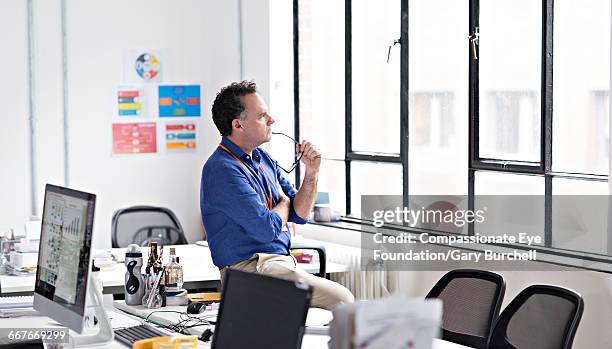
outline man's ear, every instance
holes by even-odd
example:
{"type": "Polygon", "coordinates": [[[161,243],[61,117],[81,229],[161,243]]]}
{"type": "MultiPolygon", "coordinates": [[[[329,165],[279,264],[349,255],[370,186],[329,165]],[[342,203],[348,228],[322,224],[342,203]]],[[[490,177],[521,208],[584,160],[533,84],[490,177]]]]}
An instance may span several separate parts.
{"type": "Polygon", "coordinates": [[[241,129],[242,127],[239,120],[237,119],[233,119],[232,122],[232,128],[234,128],[241,129]]]}

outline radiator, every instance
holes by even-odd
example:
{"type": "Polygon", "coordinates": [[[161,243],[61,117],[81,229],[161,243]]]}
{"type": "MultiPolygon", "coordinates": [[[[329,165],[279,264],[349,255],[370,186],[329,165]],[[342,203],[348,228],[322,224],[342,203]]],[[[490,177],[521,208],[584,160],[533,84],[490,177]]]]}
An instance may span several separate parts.
{"type": "Polygon", "coordinates": [[[347,287],[354,295],[356,299],[372,299],[384,297],[397,288],[397,278],[394,272],[384,270],[384,266],[373,266],[372,270],[362,271],[361,249],[342,245],[332,244],[325,243],[327,258],[329,262],[337,263],[347,265],[349,269],[346,273],[337,273],[331,274],[331,279],[347,287]]]}

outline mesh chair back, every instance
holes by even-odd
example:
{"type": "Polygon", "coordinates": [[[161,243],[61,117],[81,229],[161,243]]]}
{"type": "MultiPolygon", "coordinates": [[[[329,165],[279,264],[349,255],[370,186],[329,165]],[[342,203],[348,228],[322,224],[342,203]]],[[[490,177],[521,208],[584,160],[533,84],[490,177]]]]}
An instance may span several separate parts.
{"type": "Polygon", "coordinates": [[[443,339],[475,348],[486,348],[487,342],[493,323],[498,316],[505,291],[505,281],[501,275],[486,271],[466,269],[450,271],[443,276],[425,298],[440,298],[443,303],[443,312],[442,331],[443,339]]]}
{"type": "Polygon", "coordinates": [[[173,228],[180,233],[179,242],[171,242],[175,244],[187,243],[184,234],[182,227],[178,219],[170,209],[162,207],[144,206],[133,206],[127,208],[121,209],[115,212],[112,218],[111,236],[112,238],[112,247],[125,247],[134,242],[134,238],[141,228],[146,227],[169,227],[173,228]]]}
{"type": "Polygon", "coordinates": [[[533,285],[520,292],[504,310],[495,325],[489,341],[489,348],[502,349],[515,349],[519,348],[540,349],[567,349],[571,348],[574,336],[581,318],[584,307],[582,297],[573,291],[564,288],[548,285],[533,285]]]}

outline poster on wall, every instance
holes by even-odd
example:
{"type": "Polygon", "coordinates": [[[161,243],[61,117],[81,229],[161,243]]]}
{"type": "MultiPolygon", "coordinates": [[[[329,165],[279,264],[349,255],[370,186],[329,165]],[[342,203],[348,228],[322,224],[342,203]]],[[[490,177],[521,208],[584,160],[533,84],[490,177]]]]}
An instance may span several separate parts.
{"type": "Polygon", "coordinates": [[[164,50],[147,50],[134,49],[125,51],[124,64],[124,80],[128,82],[162,82],[164,63],[163,65],[164,50]]]}
{"type": "Polygon", "coordinates": [[[146,102],[144,89],[137,87],[122,86],[117,89],[117,115],[121,118],[146,117],[146,102]]]}
{"type": "Polygon", "coordinates": [[[166,151],[170,153],[181,152],[192,152],[196,151],[197,145],[197,136],[196,123],[192,121],[187,122],[169,122],[165,124],[164,128],[166,151]]]}
{"type": "Polygon", "coordinates": [[[143,122],[139,123],[112,123],[113,139],[113,154],[126,154],[149,153],[155,153],[157,150],[156,123],[154,122],[143,122]]]}
{"type": "Polygon", "coordinates": [[[200,85],[159,85],[158,90],[159,116],[162,117],[197,117],[201,116],[201,108],[200,85]]]}

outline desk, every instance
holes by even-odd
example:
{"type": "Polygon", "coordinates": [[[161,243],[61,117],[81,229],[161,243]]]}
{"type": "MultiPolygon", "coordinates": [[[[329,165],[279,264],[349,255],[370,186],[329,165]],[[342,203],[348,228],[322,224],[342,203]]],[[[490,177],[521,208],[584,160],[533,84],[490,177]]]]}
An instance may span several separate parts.
{"type": "MultiPolygon", "coordinates": [[[[214,288],[218,288],[220,275],[217,267],[213,265],[210,250],[206,247],[194,244],[186,245],[164,246],[164,255],[168,257],[169,251],[169,247],[174,247],[183,267],[184,273],[184,288],[189,289],[214,288]]],[[[107,269],[102,270],[98,273],[103,285],[103,292],[106,294],[123,294],[126,269],[124,263],[118,263],[107,269]]],[[[28,293],[33,292],[34,288],[35,276],[18,276],[0,275],[0,281],[2,294],[11,293],[28,293]]],[[[347,272],[347,266],[340,264],[327,262],[327,273],[347,272]]],[[[115,256],[124,256],[126,248],[115,248],[107,250],[94,250],[94,255],[98,254],[105,251],[109,251],[115,256]]],[[[306,264],[299,263],[298,265],[311,273],[316,273],[319,269],[318,263],[306,264]]],[[[146,263],[148,252],[148,248],[143,248],[143,259],[146,263]]]]}
{"type": "MultiPolygon", "coordinates": [[[[140,318],[144,318],[148,317],[152,322],[163,325],[171,325],[178,322],[180,315],[176,313],[163,312],[155,313],[156,310],[166,310],[184,312],[186,307],[182,306],[171,306],[158,309],[148,309],[141,306],[127,306],[124,301],[115,301],[114,305],[117,310],[123,311],[134,315],[140,318]]],[[[321,325],[329,323],[332,319],[332,315],[331,311],[317,308],[310,308],[307,317],[306,326],[321,325]]],[[[308,334],[303,337],[302,349],[328,349],[329,336],[325,335],[316,335],[308,334]]],[[[438,339],[435,339],[433,344],[432,349],[470,349],[468,347],[438,339]]],[[[207,326],[200,326],[189,329],[190,333],[194,335],[201,335],[207,326]]],[[[216,315],[216,310],[211,311],[205,311],[204,313],[191,316],[206,317],[204,316],[216,315]]],[[[208,344],[203,348],[209,348],[208,344]]]]}
{"type": "MultiPolygon", "coordinates": [[[[9,318],[11,319],[0,318],[0,328],[44,328],[55,327],[60,326],[47,317],[41,316],[31,316],[31,317],[9,318]]],[[[113,328],[119,328],[141,324],[141,320],[136,317],[125,314],[121,311],[116,309],[108,309],[108,314],[113,328]]],[[[330,337],[323,335],[312,335],[308,334],[303,337],[302,349],[328,349],[327,344],[330,337]]],[[[328,322],[331,318],[331,312],[321,309],[311,308],[308,314],[307,325],[315,325],[328,322]]],[[[435,339],[433,343],[432,349],[468,349],[470,348],[443,340],[435,339]]],[[[154,311],[153,309],[145,309],[142,307],[127,307],[123,301],[116,301],[114,305],[118,308],[126,309],[141,315],[150,313],[154,311]]],[[[178,314],[159,313],[151,315],[152,319],[164,319],[170,323],[175,323],[178,318],[178,314]]],[[[129,348],[116,340],[103,346],[104,348],[119,349],[129,348]]],[[[198,341],[198,348],[209,349],[211,344],[198,341]]],[[[184,307],[166,307],[161,310],[173,310],[184,311],[184,307]]],[[[205,327],[203,328],[193,328],[193,334],[201,334],[205,327]]],[[[99,346],[90,348],[102,348],[99,346]]]]}

